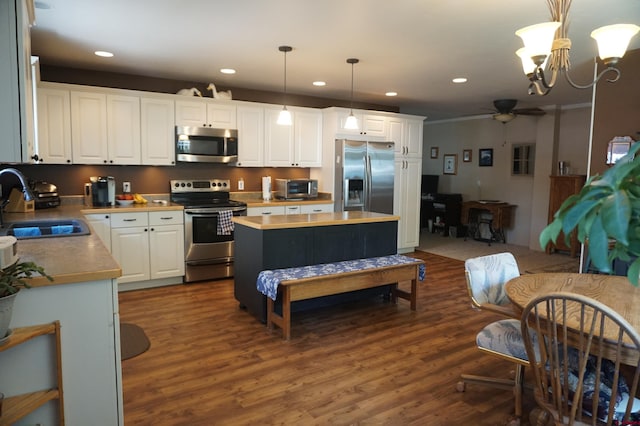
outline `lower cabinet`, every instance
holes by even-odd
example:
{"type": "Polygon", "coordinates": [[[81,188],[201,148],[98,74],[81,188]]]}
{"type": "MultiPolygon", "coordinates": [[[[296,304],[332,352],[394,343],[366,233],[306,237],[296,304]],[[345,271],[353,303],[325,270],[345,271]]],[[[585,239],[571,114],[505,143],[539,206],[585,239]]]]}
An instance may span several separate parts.
{"type": "Polygon", "coordinates": [[[182,211],[177,210],[161,211],[102,214],[92,214],[86,215],[87,220],[121,266],[122,275],[118,280],[119,284],[182,277],[184,273],[184,221],[182,211]]]}
{"type": "Polygon", "coordinates": [[[406,158],[396,160],[395,165],[396,171],[395,176],[394,199],[394,213],[400,217],[398,224],[398,253],[404,253],[412,251],[419,245],[420,213],[421,194],[420,193],[422,159],[415,157],[404,157],[406,158]]]}

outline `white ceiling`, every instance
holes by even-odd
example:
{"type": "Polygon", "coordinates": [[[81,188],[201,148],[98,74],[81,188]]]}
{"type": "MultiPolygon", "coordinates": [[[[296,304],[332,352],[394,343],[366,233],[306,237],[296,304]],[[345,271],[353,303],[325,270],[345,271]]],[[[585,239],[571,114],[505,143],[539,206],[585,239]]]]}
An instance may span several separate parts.
{"type": "MultiPolygon", "coordinates": [[[[590,102],[592,91],[571,89],[563,80],[547,97],[527,96],[528,84],[515,53],[522,43],[513,33],[521,27],[549,20],[548,4],[542,0],[165,0],[36,0],[36,24],[32,33],[32,51],[46,64],[112,71],[191,81],[214,82],[220,90],[232,87],[272,91],[283,91],[283,54],[277,50],[279,45],[290,45],[294,50],[287,54],[287,90],[291,93],[338,99],[350,99],[351,67],[345,60],[352,57],[361,59],[354,69],[355,77],[354,100],[401,107],[402,112],[426,115],[429,120],[491,113],[493,98],[515,98],[519,100],[518,108],[590,102]],[[95,49],[115,52],[115,57],[107,59],[94,56],[95,49]],[[219,68],[234,67],[238,72],[231,76],[220,74],[219,68]],[[468,83],[455,85],[450,80],[458,76],[468,77],[468,83]],[[314,80],[325,80],[328,86],[320,88],[311,85],[314,80]],[[396,98],[384,97],[386,90],[399,92],[396,98]]],[[[569,15],[570,25],[572,76],[579,83],[587,82],[593,73],[593,59],[597,49],[589,34],[594,28],[613,23],[640,23],[640,0],[574,0],[569,15]]],[[[640,34],[632,40],[631,49],[640,48],[640,34]]]]}

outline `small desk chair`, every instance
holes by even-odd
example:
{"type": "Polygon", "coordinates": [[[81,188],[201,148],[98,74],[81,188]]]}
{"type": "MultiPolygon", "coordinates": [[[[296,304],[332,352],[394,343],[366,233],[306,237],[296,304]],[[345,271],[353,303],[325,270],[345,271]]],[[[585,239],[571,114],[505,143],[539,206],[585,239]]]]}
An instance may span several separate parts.
{"type": "Polygon", "coordinates": [[[521,319],[522,334],[533,372],[535,399],[542,411],[538,417],[533,411],[530,419],[532,425],[546,425],[550,420],[556,425],[567,425],[636,424],[640,423],[640,409],[640,401],[635,397],[640,375],[640,334],[620,315],[605,305],[591,298],[573,293],[560,292],[536,297],[524,308],[521,319]],[[630,365],[635,369],[628,372],[627,381],[621,371],[622,363],[630,365]],[[610,340],[610,336],[616,336],[616,340],[610,340]],[[605,329],[609,338],[604,337],[605,329]]]}
{"type": "Polygon", "coordinates": [[[477,335],[476,340],[477,347],[482,351],[512,362],[516,365],[515,378],[512,380],[463,374],[457,386],[457,391],[465,391],[465,383],[482,384],[502,389],[514,391],[515,400],[515,414],[519,419],[522,415],[522,402],[524,367],[528,365],[528,361],[520,330],[520,322],[507,297],[503,285],[509,280],[520,275],[518,265],[512,253],[505,252],[491,255],[472,258],[465,261],[465,270],[468,289],[473,308],[498,313],[508,318],[487,324],[477,335]]]}

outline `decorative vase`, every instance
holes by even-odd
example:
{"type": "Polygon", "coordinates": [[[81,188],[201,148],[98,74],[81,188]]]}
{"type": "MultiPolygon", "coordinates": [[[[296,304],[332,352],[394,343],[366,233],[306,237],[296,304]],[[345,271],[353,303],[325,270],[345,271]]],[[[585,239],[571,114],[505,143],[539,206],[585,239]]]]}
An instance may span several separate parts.
{"type": "Polygon", "coordinates": [[[16,297],[18,293],[13,294],[5,297],[0,297],[0,339],[4,338],[8,332],[12,314],[13,305],[16,297]]]}

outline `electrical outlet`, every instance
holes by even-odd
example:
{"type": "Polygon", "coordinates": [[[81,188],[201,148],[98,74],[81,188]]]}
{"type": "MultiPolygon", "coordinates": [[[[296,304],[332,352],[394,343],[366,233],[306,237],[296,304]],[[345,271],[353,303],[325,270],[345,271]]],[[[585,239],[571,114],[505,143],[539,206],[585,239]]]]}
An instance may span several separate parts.
{"type": "Polygon", "coordinates": [[[242,178],[238,180],[238,190],[240,191],[244,190],[244,181],[242,178]]]}
{"type": "Polygon", "coordinates": [[[124,193],[128,193],[131,192],[131,183],[126,181],[124,182],[123,183],[123,191],[124,193]]]}

